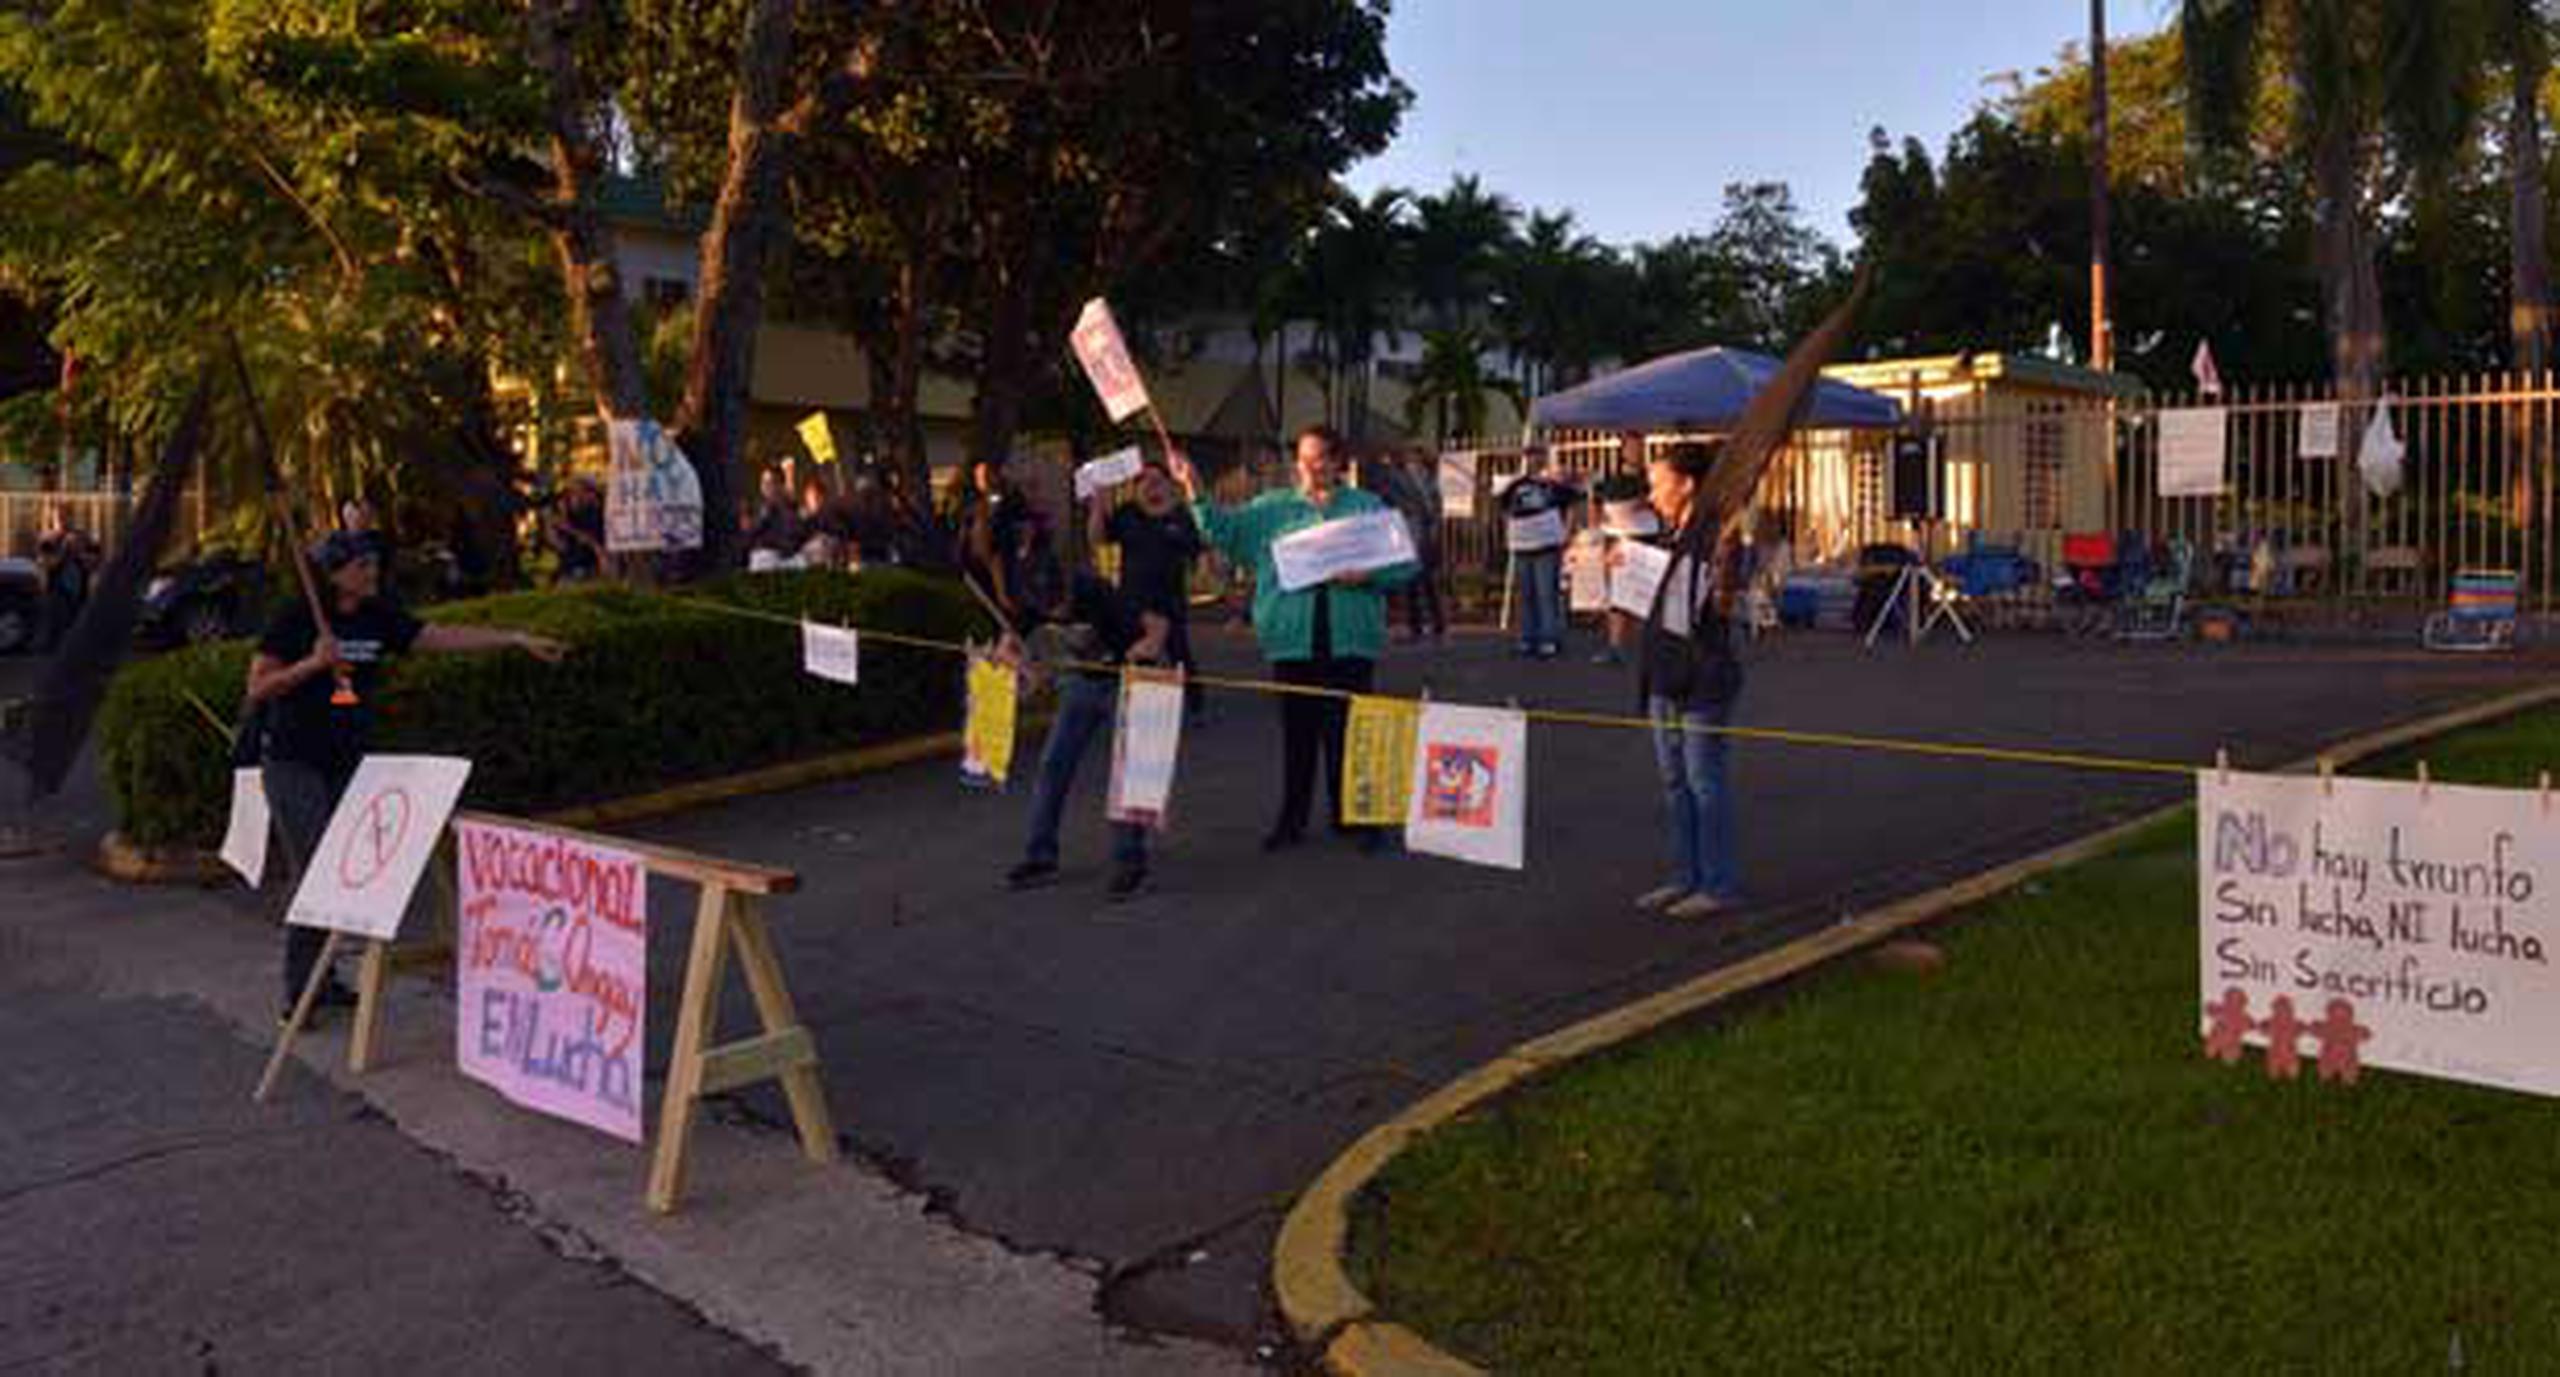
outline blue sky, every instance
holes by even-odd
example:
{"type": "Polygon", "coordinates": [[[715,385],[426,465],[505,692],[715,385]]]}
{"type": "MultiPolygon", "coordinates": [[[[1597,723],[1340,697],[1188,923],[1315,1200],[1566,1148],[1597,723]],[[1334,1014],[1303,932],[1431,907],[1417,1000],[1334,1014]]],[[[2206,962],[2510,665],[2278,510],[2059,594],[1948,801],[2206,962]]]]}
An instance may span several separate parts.
{"type": "MultiPolygon", "coordinates": [[[[1523,206],[1572,209],[1584,231],[1617,245],[1709,227],[1728,181],[1786,180],[1814,228],[1846,247],[1870,127],[1919,137],[1936,153],[1977,104],[2004,89],[1985,78],[2012,71],[2029,76],[2088,31],[2087,0],[1396,0],[1389,30],[1389,60],[1416,95],[1394,146],[1347,177],[1362,194],[1382,183],[1436,190],[1455,172],[1473,172],[1523,206]]],[[[2107,16],[2114,37],[2157,30],[2173,7],[2164,0],[2111,0],[2107,16]]]]}

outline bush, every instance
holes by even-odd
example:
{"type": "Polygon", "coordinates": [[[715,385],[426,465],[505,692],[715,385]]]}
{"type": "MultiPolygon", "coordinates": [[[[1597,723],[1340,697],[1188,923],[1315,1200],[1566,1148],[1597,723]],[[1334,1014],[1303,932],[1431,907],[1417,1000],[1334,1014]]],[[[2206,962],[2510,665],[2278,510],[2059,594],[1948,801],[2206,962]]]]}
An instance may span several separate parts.
{"type": "MultiPolygon", "coordinates": [[[[949,641],[988,636],[990,625],[957,583],[887,569],[850,576],[828,572],[740,575],[666,594],[611,586],[503,595],[439,606],[425,614],[433,622],[502,625],[558,637],[574,647],[564,663],[549,667],[520,654],[411,655],[395,665],[377,692],[375,749],[468,756],[475,762],[467,800],[474,807],[527,813],[635,794],[666,785],[953,727],[961,711],[960,662],[943,652],[866,641],[858,689],[805,676],[795,628],[708,607],[708,603],[949,641]]],[[[250,644],[228,641],[126,666],[111,687],[100,721],[102,756],[123,832],[143,845],[215,844],[228,810],[227,746],[187,695],[228,719],[239,704],[250,644]]]]}

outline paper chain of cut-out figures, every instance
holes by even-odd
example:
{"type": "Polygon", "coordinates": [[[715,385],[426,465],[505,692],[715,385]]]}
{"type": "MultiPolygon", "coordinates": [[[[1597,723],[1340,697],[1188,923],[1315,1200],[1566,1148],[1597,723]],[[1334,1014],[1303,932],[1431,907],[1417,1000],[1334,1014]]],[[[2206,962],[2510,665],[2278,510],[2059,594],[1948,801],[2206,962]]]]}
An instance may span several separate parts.
{"type": "Polygon", "coordinates": [[[2301,1070],[2300,1037],[2307,1032],[2318,1038],[2317,1073],[2321,1080],[2356,1084],[2361,1073],[2360,1046],[2372,1037],[2371,1030],[2355,1021],[2353,1005],[2345,999],[2329,1000],[2322,1021],[2308,1024],[2298,1019],[2290,996],[2276,996],[2268,1018],[2253,1019],[2246,993],[2232,986],[2216,1001],[2205,1006],[2210,1022],[2204,1036],[2206,1055],[2231,1064],[2243,1060],[2245,1038],[2252,1030],[2267,1035],[2266,1069],[2271,1079],[2294,1080],[2301,1070]]]}

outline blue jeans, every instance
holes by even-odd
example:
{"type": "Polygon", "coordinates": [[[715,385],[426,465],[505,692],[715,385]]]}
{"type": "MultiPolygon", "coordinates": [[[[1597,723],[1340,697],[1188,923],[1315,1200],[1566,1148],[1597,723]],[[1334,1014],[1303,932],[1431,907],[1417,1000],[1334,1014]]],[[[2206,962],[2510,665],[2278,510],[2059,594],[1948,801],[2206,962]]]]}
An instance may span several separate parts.
{"type": "Polygon", "coordinates": [[[1515,555],[1515,576],[1522,595],[1523,615],[1520,645],[1525,651],[1561,646],[1564,632],[1564,615],[1561,583],[1562,551],[1557,549],[1515,555]]]}
{"type": "Polygon", "coordinates": [[[1658,694],[1648,700],[1657,765],[1664,792],[1666,829],[1672,870],[1669,883],[1723,900],[1737,899],[1733,833],[1733,800],[1728,778],[1726,738],[1720,733],[1693,729],[1724,726],[1730,717],[1731,703],[1683,707],[1658,694]],[[1674,723],[1691,730],[1673,730],[1674,723]]]}
{"type": "MultiPolygon", "coordinates": [[[[1059,832],[1065,804],[1084,753],[1096,734],[1108,731],[1115,719],[1118,701],[1118,680],[1071,672],[1060,679],[1058,710],[1043,748],[1033,794],[1033,814],[1026,859],[1054,865],[1059,857],[1059,832]]],[[[1146,859],[1146,828],[1135,824],[1113,823],[1113,859],[1123,866],[1144,866],[1146,859]]]]}

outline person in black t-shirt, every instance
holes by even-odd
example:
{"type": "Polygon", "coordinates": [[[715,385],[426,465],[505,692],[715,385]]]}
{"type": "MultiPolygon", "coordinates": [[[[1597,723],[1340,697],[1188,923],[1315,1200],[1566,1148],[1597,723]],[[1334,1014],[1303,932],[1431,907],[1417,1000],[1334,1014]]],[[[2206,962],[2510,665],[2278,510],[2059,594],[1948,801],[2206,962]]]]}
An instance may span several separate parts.
{"type": "Polygon", "coordinates": [[[1551,475],[1544,450],[1533,448],[1524,454],[1524,473],[1506,486],[1498,498],[1505,522],[1506,547],[1514,564],[1523,607],[1517,654],[1551,660],[1561,653],[1564,631],[1562,556],[1579,492],[1572,484],[1551,475]]]}
{"type": "MultiPolygon", "coordinates": [[[[249,667],[246,697],[258,711],[265,792],[298,876],[311,862],[331,816],[368,747],[373,697],[386,662],[411,650],[462,652],[519,648],[547,662],[558,662],[566,648],[552,639],[500,628],[425,625],[381,594],[380,558],[362,535],[341,531],[322,540],[310,555],[315,575],[324,581],[328,625],[317,626],[307,600],[290,602],[268,625],[249,667]]],[[[320,929],[287,926],[284,971],[284,1015],[288,1016],[326,940],[320,929]]],[[[349,1005],[352,994],[332,979],[321,993],[322,1005],[349,1005]]]]}
{"type": "MultiPolygon", "coordinates": [[[[1061,818],[1081,760],[1094,738],[1114,724],[1119,696],[1118,665],[1164,663],[1171,621],[1158,611],[1144,607],[1097,576],[1083,570],[1072,574],[1061,606],[1026,606],[1022,635],[1047,622],[1065,626],[1069,657],[1092,668],[1071,669],[1060,679],[1057,711],[1043,747],[1033,794],[1032,821],[1024,859],[1006,874],[1009,887],[1025,890],[1057,878],[1061,818]]],[[[1106,892],[1114,901],[1135,897],[1148,879],[1146,829],[1136,823],[1112,823],[1114,867],[1106,892]]],[[[999,644],[998,657],[1020,665],[1025,649],[1015,631],[1008,631],[999,644]]]]}
{"type": "Polygon", "coordinates": [[[1170,625],[1166,647],[1169,661],[1190,672],[1195,669],[1188,634],[1189,572],[1204,547],[1199,529],[1168,470],[1161,461],[1150,460],[1134,481],[1134,501],[1114,508],[1109,492],[1094,492],[1088,503],[1088,544],[1095,549],[1109,543],[1121,549],[1120,593],[1133,608],[1165,617],[1170,625]]]}

